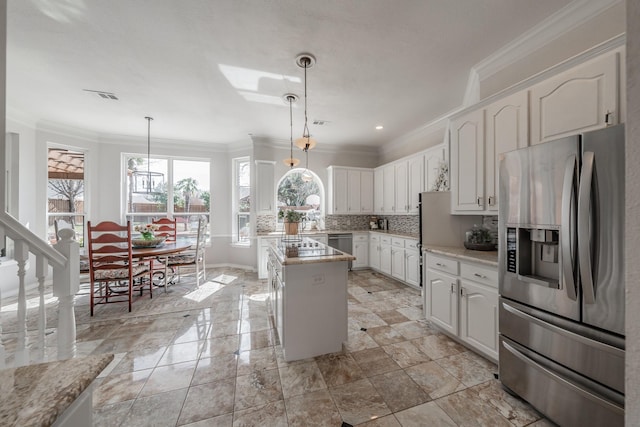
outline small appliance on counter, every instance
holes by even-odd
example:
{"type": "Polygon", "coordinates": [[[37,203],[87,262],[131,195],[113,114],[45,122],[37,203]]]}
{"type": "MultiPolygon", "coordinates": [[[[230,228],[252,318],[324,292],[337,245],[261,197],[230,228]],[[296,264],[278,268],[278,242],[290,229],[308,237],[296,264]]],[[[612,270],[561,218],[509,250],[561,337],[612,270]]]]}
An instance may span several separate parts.
{"type": "Polygon", "coordinates": [[[371,218],[370,216],[370,220],[369,224],[370,230],[374,230],[378,229],[378,219],[376,216],[372,216],[371,218]]]}
{"type": "Polygon", "coordinates": [[[379,219],[378,222],[378,228],[382,230],[388,230],[388,219],[379,219]]]}
{"type": "Polygon", "coordinates": [[[467,231],[465,234],[464,247],[469,250],[488,251],[492,251],[496,249],[496,246],[494,242],[493,237],[490,232],[488,228],[484,226],[474,224],[471,230],[467,231]]]}

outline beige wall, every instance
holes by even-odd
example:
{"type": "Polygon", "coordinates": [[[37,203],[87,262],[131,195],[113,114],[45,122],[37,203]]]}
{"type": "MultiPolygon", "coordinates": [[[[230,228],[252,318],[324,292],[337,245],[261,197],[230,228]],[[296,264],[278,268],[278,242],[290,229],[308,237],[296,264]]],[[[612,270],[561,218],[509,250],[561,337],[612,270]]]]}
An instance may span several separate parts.
{"type": "Polygon", "coordinates": [[[626,171],[626,202],[625,277],[627,297],[626,303],[626,426],[640,426],[640,309],[640,227],[640,162],[640,3],[636,0],[627,0],[627,57],[626,61],[627,75],[627,84],[626,171]]]}
{"type": "Polygon", "coordinates": [[[430,127],[419,130],[408,135],[403,139],[392,143],[382,147],[379,158],[378,166],[391,162],[442,143],[444,140],[446,130],[446,120],[441,121],[443,122],[430,127]]]}
{"type": "Polygon", "coordinates": [[[625,2],[620,2],[610,8],[589,21],[568,32],[556,40],[532,53],[525,58],[498,72],[480,81],[480,98],[483,99],[561,62],[625,32],[625,2]]]}

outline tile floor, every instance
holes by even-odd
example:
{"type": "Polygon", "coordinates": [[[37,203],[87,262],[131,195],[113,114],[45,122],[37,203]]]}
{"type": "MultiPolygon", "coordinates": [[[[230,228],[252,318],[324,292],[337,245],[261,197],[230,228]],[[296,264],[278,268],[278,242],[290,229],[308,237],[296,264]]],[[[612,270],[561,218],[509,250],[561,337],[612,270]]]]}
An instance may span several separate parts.
{"type": "Polygon", "coordinates": [[[94,318],[89,317],[86,296],[77,297],[78,349],[80,354],[115,353],[115,358],[96,381],[94,395],[95,426],[340,426],[344,424],[372,426],[521,426],[544,427],[553,425],[526,404],[503,391],[494,376],[497,367],[439,332],[423,319],[419,292],[369,270],[349,273],[349,339],[342,352],[289,363],[285,362],[271,323],[266,301],[266,281],[258,280],[256,274],[236,269],[209,269],[207,282],[197,288],[187,275],[167,293],[157,289],[152,300],[146,295],[136,300],[130,314],[125,304],[98,306],[94,318]]]}

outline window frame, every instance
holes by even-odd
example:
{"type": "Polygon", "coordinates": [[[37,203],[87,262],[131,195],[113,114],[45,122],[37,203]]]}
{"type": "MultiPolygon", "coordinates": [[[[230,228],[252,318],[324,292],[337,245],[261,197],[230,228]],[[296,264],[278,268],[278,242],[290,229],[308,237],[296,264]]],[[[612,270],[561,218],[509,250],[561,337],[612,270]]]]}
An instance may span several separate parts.
{"type": "Polygon", "coordinates": [[[243,247],[251,247],[251,227],[252,223],[251,206],[251,178],[252,173],[251,162],[251,155],[232,158],[232,201],[231,205],[232,245],[243,247]],[[239,179],[240,164],[246,163],[249,173],[249,185],[245,187],[249,190],[249,197],[250,207],[248,212],[240,212],[239,201],[240,188],[246,186],[240,186],[239,179]],[[241,240],[240,223],[240,217],[246,218],[244,222],[249,226],[249,232],[245,239],[241,240]]]}

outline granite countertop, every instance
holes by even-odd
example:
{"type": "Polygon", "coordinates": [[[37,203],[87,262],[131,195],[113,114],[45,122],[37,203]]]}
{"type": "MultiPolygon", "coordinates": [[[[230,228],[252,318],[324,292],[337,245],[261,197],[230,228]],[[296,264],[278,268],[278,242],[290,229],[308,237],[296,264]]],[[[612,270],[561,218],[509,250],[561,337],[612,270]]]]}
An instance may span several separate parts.
{"type": "MultiPolygon", "coordinates": [[[[412,233],[388,230],[352,229],[341,230],[335,229],[326,229],[324,230],[306,230],[300,233],[302,236],[311,236],[319,234],[328,234],[351,233],[363,233],[374,232],[393,236],[406,238],[419,239],[419,233],[412,233]]],[[[274,231],[270,232],[257,232],[258,237],[280,236],[284,233],[281,231],[274,231]]]]}
{"type": "Polygon", "coordinates": [[[0,426],[50,426],[82,393],[113,359],[113,354],[104,354],[24,366],[0,370],[0,426]]]}
{"type": "Polygon", "coordinates": [[[463,247],[453,247],[445,246],[425,245],[422,250],[434,253],[454,257],[463,260],[476,262],[494,267],[498,267],[498,251],[481,251],[469,250],[463,247]]]}
{"type": "MultiPolygon", "coordinates": [[[[297,265],[317,263],[335,262],[344,261],[352,261],[356,259],[353,255],[347,254],[336,249],[332,248],[331,249],[341,254],[339,255],[317,256],[306,256],[302,257],[292,256],[288,256],[283,251],[281,246],[277,242],[272,242],[270,246],[272,251],[278,259],[282,265],[297,265]]],[[[326,247],[328,246],[321,243],[318,243],[318,247],[326,247]]],[[[306,242],[308,243],[310,239],[303,239],[302,243],[306,242]]],[[[317,243],[313,240],[313,244],[317,243]]]]}

